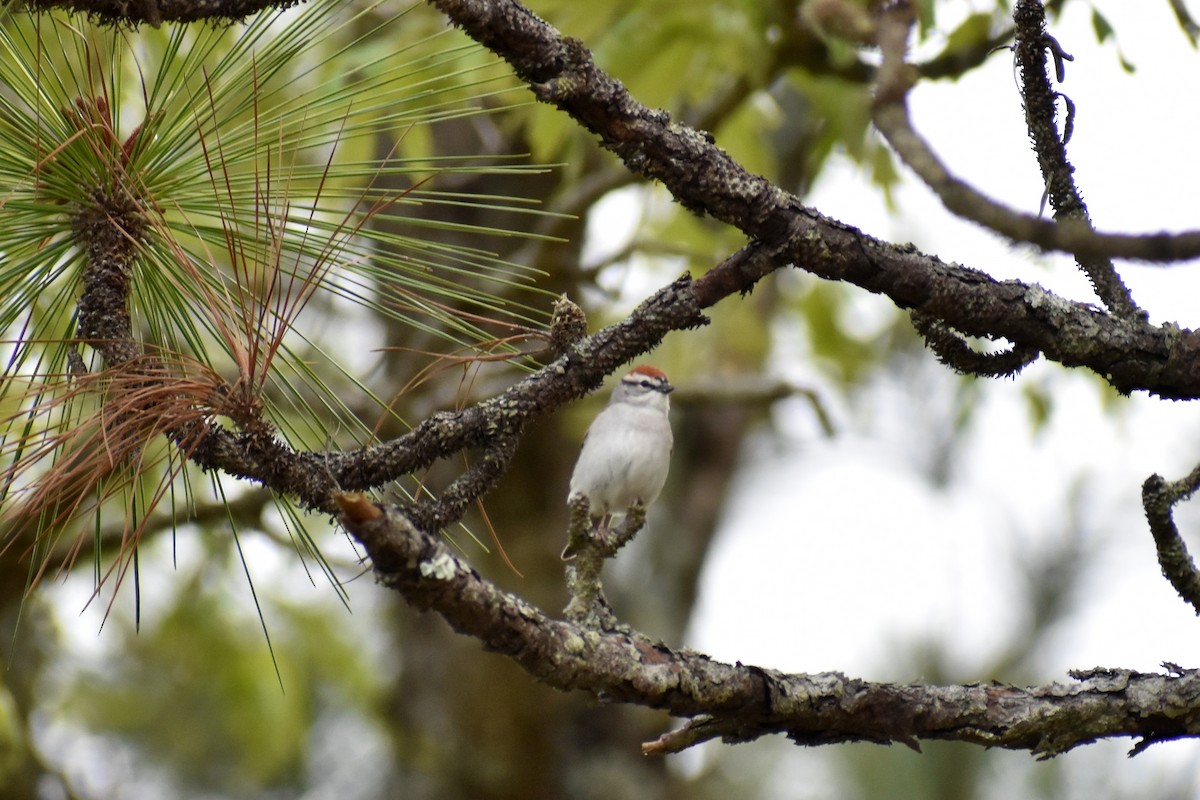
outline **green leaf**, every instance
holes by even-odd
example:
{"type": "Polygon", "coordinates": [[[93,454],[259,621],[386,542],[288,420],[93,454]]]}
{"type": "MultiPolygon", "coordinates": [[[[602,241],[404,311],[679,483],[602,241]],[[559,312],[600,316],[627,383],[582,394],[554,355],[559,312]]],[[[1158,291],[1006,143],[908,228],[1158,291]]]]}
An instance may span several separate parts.
{"type": "Polygon", "coordinates": [[[1092,12],[1092,25],[1098,42],[1102,43],[1114,35],[1114,29],[1108,21],[1106,17],[1093,7],[1092,12]]]}
{"type": "Polygon", "coordinates": [[[948,36],[946,45],[942,55],[976,50],[981,44],[989,40],[993,24],[993,15],[989,13],[974,13],[965,18],[948,36]]]}
{"type": "Polygon", "coordinates": [[[935,27],[936,21],[936,5],[934,0],[917,0],[915,5],[917,10],[919,31],[919,36],[923,39],[928,35],[929,31],[935,27]]]}
{"type": "Polygon", "coordinates": [[[1039,433],[1044,429],[1050,418],[1053,407],[1053,396],[1046,387],[1037,383],[1031,382],[1023,385],[1021,393],[1026,403],[1030,422],[1034,433],[1039,433]]]}
{"type": "MultiPolygon", "coordinates": [[[[1104,15],[1096,9],[1092,8],[1092,25],[1098,42],[1102,43],[1111,38],[1116,41],[1116,31],[1104,15]]],[[[1117,54],[1121,68],[1127,73],[1132,74],[1136,72],[1136,66],[1126,58],[1118,45],[1117,54]]]]}
{"type": "Polygon", "coordinates": [[[1194,49],[1197,47],[1197,42],[1200,37],[1200,27],[1191,15],[1186,6],[1184,0],[1168,0],[1177,22],[1194,49]]]}

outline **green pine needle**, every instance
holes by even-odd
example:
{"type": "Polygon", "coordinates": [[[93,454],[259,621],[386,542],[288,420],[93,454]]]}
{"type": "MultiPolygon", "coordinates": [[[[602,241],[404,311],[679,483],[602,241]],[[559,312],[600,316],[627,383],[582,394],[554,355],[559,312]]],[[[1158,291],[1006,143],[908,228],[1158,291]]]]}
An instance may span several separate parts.
{"type": "MultiPolygon", "coordinates": [[[[391,385],[373,386],[344,367],[345,330],[354,319],[391,320],[423,341],[440,340],[451,363],[469,353],[520,352],[497,332],[545,322],[537,273],[488,253],[484,237],[527,235],[519,231],[465,225],[437,214],[464,206],[530,216],[542,213],[522,198],[471,195],[452,188],[455,176],[543,172],[515,157],[437,157],[429,151],[431,124],[492,113],[525,100],[500,64],[448,28],[398,47],[404,15],[390,17],[376,6],[354,10],[335,0],[319,0],[298,10],[261,14],[242,26],[171,25],[135,32],[102,27],[54,12],[32,15],[10,8],[0,27],[0,229],[5,232],[0,277],[0,494],[7,514],[47,476],[73,463],[59,452],[66,434],[92,421],[122,376],[81,387],[71,368],[102,374],[87,344],[75,344],[77,306],[86,259],[72,223],[80,209],[103,208],[108,196],[129,197],[148,225],[138,238],[129,305],[136,340],[182,379],[246,383],[263,403],[262,415],[295,447],[317,447],[338,436],[369,442],[380,418],[391,415],[391,385]]],[[[67,498],[40,513],[31,545],[35,570],[77,548],[63,532],[89,508],[96,513],[93,550],[97,580],[120,579],[135,562],[142,528],[163,523],[155,508],[165,500],[170,530],[195,502],[191,467],[157,435],[90,477],[77,475],[92,500],[67,498]],[[125,528],[112,566],[100,568],[111,516],[99,517],[110,504],[125,528]]],[[[297,550],[338,583],[293,508],[280,505],[297,550]]]]}

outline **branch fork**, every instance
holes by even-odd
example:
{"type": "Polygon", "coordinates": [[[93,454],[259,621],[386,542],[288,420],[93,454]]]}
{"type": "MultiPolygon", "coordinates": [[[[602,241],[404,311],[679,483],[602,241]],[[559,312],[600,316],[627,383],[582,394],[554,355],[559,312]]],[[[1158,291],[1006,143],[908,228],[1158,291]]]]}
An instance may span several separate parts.
{"type": "Polygon", "coordinates": [[[639,502],[630,507],[620,525],[614,528],[608,528],[606,517],[598,522],[591,517],[588,497],[576,493],[567,501],[570,512],[567,535],[568,542],[562,553],[562,560],[566,563],[565,572],[569,601],[563,613],[567,620],[612,630],[618,623],[604,595],[600,577],[604,561],[613,558],[645,525],[645,507],[639,502]]]}

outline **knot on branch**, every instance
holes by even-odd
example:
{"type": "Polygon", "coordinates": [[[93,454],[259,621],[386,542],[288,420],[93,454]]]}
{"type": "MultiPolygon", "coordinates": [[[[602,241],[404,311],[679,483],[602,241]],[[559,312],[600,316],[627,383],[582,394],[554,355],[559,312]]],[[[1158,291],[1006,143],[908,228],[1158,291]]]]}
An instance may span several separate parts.
{"type": "Polygon", "coordinates": [[[581,307],[575,303],[564,293],[555,301],[552,311],[552,318],[549,336],[549,342],[553,355],[557,357],[572,351],[578,343],[586,337],[588,328],[587,318],[581,307]]]}
{"type": "Polygon", "coordinates": [[[378,504],[364,494],[337,492],[332,496],[339,510],[338,519],[367,549],[377,575],[383,583],[395,586],[403,584],[422,584],[429,592],[455,591],[454,587],[474,572],[434,538],[415,525],[410,517],[397,507],[378,504]]]}

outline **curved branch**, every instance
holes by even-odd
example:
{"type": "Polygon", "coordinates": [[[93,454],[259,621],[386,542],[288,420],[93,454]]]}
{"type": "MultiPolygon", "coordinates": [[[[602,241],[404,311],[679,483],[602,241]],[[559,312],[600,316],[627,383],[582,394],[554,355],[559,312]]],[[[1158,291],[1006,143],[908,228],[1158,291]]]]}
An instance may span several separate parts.
{"type": "Polygon", "coordinates": [[[914,328],[925,338],[927,346],[931,349],[939,361],[961,374],[982,377],[1012,377],[1038,358],[1040,354],[1036,351],[1017,346],[1005,351],[989,353],[976,351],[961,337],[938,320],[920,312],[912,312],[911,317],[914,328]]]}
{"type": "Polygon", "coordinates": [[[297,452],[267,432],[236,433],[207,422],[203,436],[188,454],[200,466],[259,482],[278,492],[290,494],[312,508],[333,511],[332,491],[360,491],[380,486],[431,465],[438,460],[470,448],[483,447],[518,436],[530,422],[597,387],[606,375],[657,345],[668,331],[696,327],[707,323],[693,292],[694,283],[687,275],[654,294],[625,320],[583,340],[569,353],[495,397],[460,411],[439,413],[424,421],[409,433],[387,442],[353,451],[297,452]]]}
{"type": "Polygon", "coordinates": [[[1183,541],[1173,519],[1172,510],[1175,504],[1188,498],[1200,487],[1200,466],[1196,466],[1190,474],[1181,480],[1169,483],[1157,474],[1150,476],[1143,484],[1143,506],[1156,546],[1158,558],[1163,574],[1182,598],[1193,606],[1200,616],[1200,574],[1183,541]]]}
{"type": "Polygon", "coordinates": [[[473,503],[491,490],[505,473],[518,446],[515,435],[498,439],[486,448],[480,458],[435,499],[427,499],[412,503],[408,512],[416,523],[429,530],[440,530],[460,520],[473,503]]]}
{"type": "Polygon", "coordinates": [[[954,686],[902,685],[861,681],[837,673],[789,674],[747,665],[722,663],[690,650],[676,650],[631,631],[575,624],[553,618],[481,577],[436,537],[418,529],[396,509],[345,496],[340,522],[364,545],[380,581],[401,594],[413,607],[438,612],[457,632],[479,639],[488,649],[512,659],[537,679],[557,689],[583,689],[607,701],[634,703],[685,717],[706,716],[679,734],[670,734],[645,747],[647,753],[672,752],[708,738],[743,741],[781,732],[799,744],[812,745],[854,741],[915,744],[918,739],[956,740],[1052,756],[1105,737],[1140,736],[1146,742],[1200,735],[1200,671],[1188,670],[1165,675],[1101,669],[1072,675],[1078,683],[1022,688],[995,683],[954,686]]]}
{"type": "Polygon", "coordinates": [[[294,496],[307,506],[332,512],[332,491],[360,491],[383,485],[463,450],[518,436],[530,422],[593,390],[607,376],[632,359],[656,346],[669,331],[698,327],[708,322],[701,310],[730,295],[749,291],[759,279],[775,268],[776,251],[754,243],[743,248],[697,280],[684,276],[654,294],[622,321],[576,343],[567,352],[496,397],[457,412],[443,412],[424,421],[411,432],[393,440],[356,451],[313,453],[297,452],[267,433],[238,434],[210,424],[202,438],[192,431],[190,457],[200,465],[261,483],[278,492],[294,496]]]}

